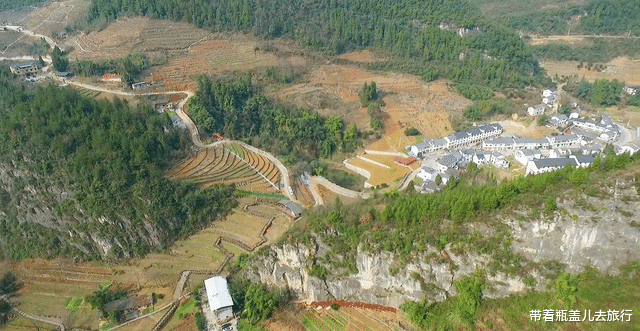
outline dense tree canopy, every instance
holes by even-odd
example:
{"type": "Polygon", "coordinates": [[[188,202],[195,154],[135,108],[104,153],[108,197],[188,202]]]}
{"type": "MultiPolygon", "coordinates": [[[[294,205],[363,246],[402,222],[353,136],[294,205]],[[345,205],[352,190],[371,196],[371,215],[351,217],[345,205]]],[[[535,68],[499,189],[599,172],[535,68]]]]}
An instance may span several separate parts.
{"type": "Polygon", "coordinates": [[[261,37],[274,38],[285,36],[295,38],[303,45],[335,54],[362,47],[372,48],[393,54],[400,61],[397,66],[430,79],[441,76],[463,81],[472,81],[496,87],[508,86],[522,87],[541,78],[542,72],[530,50],[514,31],[493,25],[481,17],[477,8],[464,1],[419,0],[383,1],[368,1],[322,0],[303,2],[292,0],[225,0],[212,2],[204,0],[139,0],[134,2],[125,0],[97,0],[92,2],[89,12],[89,20],[107,19],[111,20],[128,13],[167,19],[188,21],[199,27],[208,27],[220,31],[236,31],[251,32],[261,37]],[[457,36],[456,30],[460,28],[469,28],[471,33],[464,37],[457,36]],[[448,26],[443,29],[438,28],[443,22],[448,26]]]}
{"type": "Polygon", "coordinates": [[[236,78],[226,80],[222,79],[213,79],[206,76],[198,77],[198,93],[189,102],[189,113],[200,128],[207,132],[218,132],[231,139],[242,139],[248,141],[255,137],[260,146],[295,161],[301,157],[307,159],[314,159],[318,157],[330,157],[334,151],[353,151],[359,144],[358,133],[355,126],[344,128],[342,119],[336,116],[325,119],[315,112],[299,108],[275,105],[264,97],[251,82],[251,74],[247,73],[236,78]]]}
{"type": "Polygon", "coordinates": [[[170,155],[175,155],[188,144],[186,135],[172,128],[166,115],[156,113],[147,105],[132,107],[118,99],[96,101],[82,96],[72,88],[38,87],[31,92],[10,83],[7,72],[0,71],[0,113],[3,119],[0,123],[0,166],[14,175],[0,178],[0,199],[7,203],[0,204],[0,258],[24,258],[34,256],[52,256],[61,255],[97,258],[100,252],[99,248],[90,244],[94,238],[113,243],[110,258],[144,254],[153,249],[161,249],[179,237],[188,235],[207,224],[232,206],[231,189],[219,187],[202,191],[177,183],[169,183],[161,171],[170,155]],[[46,222],[25,222],[29,214],[22,206],[29,204],[31,193],[38,194],[38,207],[50,208],[55,218],[46,222]]]}

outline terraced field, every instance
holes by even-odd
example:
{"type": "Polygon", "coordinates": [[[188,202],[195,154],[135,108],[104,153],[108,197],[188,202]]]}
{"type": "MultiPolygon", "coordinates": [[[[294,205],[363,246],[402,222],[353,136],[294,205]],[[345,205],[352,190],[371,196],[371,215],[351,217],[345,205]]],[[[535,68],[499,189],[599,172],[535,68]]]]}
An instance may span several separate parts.
{"type": "Polygon", "coordinates": [[[338,310],[329,309],[313,310],[307,310],[303,315],[303,324],[308,331],[330,331],[347,330],[351,331],[386,330],[390,331],[401,330],[397,321],[396,313],[374,311],[365,309],[355,308],[342,308],[338,310]]]}
{"type": "Polygon", "coordinates": [[[206,149],[200,152],[193,158],[186,160],[177,166],[168,173],[168,179],[184,181],[196,184],[204,188],[219,184],[228,185],[235,185],[239,190],[261,193],[275,193],[280,181],[281,175],[275,165],[262,156],[247,150],[240,145],[228,144],[221,148],[206,149]]]}

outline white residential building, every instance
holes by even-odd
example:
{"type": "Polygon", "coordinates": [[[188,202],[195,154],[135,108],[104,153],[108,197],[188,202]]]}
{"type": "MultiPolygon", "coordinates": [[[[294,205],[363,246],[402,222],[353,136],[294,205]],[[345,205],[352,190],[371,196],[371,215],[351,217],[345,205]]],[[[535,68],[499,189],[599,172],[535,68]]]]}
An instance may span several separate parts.
{"type": "Polygon", "coordinates": [[[423,166],[416,175],[416,176],[424,181],[435,181],[436,178],[438,174],[437,170],[430,167],[424,166],[423,166]]]}
{"type": "Polygon", "coordinates": [[[227,282],[225,278],[218,276],[204,280],[207,295],[209,307],[218,321],[223,321],[233,317],[232,306],[233,308],[233,302],[227,286],[227,282]]]}
{"type": "Polygon", "coordinates": [[[526,175],[535,175],[556,170],[563,168],[568,165],[578,166],[578,165],[575,159],[571,158],[551,158],[547,159],[539,159],[533,160],[528,162],[526,171],[526,175]]]}
{"type": "Polygon", "coordinates": [[[527,111],[530,116],[539,116],[544,114],[546,109],[546,105],[544,104],[538,104],[540,105],[532,106],[528,107],[527,111]]]}
{"type": "Polygon", "coordinates": [[[425,153],[432,152],[437,150],[460,147],[461,146],[477,143],[486,139],[497,136],[503,132],[503,128],[500,124],[494,123],[492,124],[479,126],[470,130],[457,132],[441,139],[427,140],[412,146],[407,146],[408,154],[415,157],[421,157],[425,153]]]}
{"type": "Polygon", "coordinates": [[[562,114],[558,114],[551,117],[549,120],[550,125],[554,127],[564,126],[568,124],[569,124],[569,119],[566,115],[562,114]]]}
{"type": "Polygon", "coordinates": [[[441,158],[438,162],[438,169],[440,172],[444,172],[449,169],[455,169],[460,161],[464,159],[461,153],[457,151],[455,151],[441,158]]]}
{"type": "Polygon", "coordinates": [[[506,157],[500,153],[493,151],[495,152],[491,152],[491,162],[498,168],[506,169],[508,168],[510,164],[506,157]]]}
{"type": "Polygon", "coordinates": [[[553,148],[564,147],[571,145],[581,144],[581,139],[575,134],[569,134],[569,135],[547,136],[546,138],[549,142],[549,147],[553,148]]]}
{"type": "Polygon", "coordinates": [[[576,162],[578,167],[586,168],[587,167],[591,165],[595,160],[595,158],[591,156],[587,155],[571,155],[570,158],[574,159],[576,162]]]}
{"type": "Polygon", "coordinates": [[[638,88],[637,87],[627,86],[624,89],[625,93],[629,94],[630,95],[636,95],[638,88]]]}
{"type": "Polygon", "coordinates": [[[543,91],[542,96],[545,97],[556,96],[557,94],[557,89],[555,88],[548,88],[543,91]]]}
{"type": "Polygon", "coordinates": [[[524,166],[527,166],[528,162],[533,160],[535,159],[539,159],[542,157],[542,153],[540,151],[534,150],[517,150],[514,154],[515,159],[519,162],[524,166]]]}
{"type": "Polygon", "coordinates": [[[621,152],[620,154],[627,152],[631,155],[632,155],[640,151],[640,139],[636,139],[629,142],[621,147],[621,152]]]}
{"type": "Polygon", "coordinates": [[[515,143],[514,138],[494,138],[496,139],[485,140],[483,143],[482,148],[486,150],[510,149],[512,149],[515,147],[515,143]]]}

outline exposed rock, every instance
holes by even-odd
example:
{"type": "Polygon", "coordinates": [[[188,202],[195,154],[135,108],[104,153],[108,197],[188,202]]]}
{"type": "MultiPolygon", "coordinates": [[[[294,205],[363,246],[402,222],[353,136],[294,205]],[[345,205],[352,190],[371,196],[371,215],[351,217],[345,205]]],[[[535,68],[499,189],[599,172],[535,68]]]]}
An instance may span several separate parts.
{"type": "MultiPolygon", "coordinates": [[[[457,294],[453,282],[480,269],[486,269],[492,257],[469,252],[454,255],[449,246],[441,252],[430,246],[426,253],[413,255],[413,260],[402,269],[391,272],[390,267],[398,265],[399,258],[390,252],[369,253],[359,250],[355,260],[359,273],[345,276],[331,269],[325,281],[308,275],[315,258],[323,258],[330,249],[319,241],[310,248],[300,243],[268,247],[265,254],[251,261],[247,270],[249,277],[267,284],[288,288],[302,300],[317,301],[336,300],[358,301],[396,307],[409,300],[419,301],[425,298],[431,301],[443,301],[448,297],[457,294]],[[445,255],[447,259],[428,258],[445,255]]],[[[633,261],[640,261],[640,229],[632,221],[639,222],[640,213],[635,202],[639,196],[632,184],[612,189],[619,193],[611,200],[583,197],[583,201],[561,201],[553,216],[542,216],[533,221],[506,219],[502,222],[509,226],[513,240],[511,250],[535,262],[556,261],[566,264],[567,271],[574,273],[579,272],[590,266],[615,274],[620,266],[633,261]],[[626,199],[621,199],[620,191],[626,199]]],[[[494,274],[488,273],[484,297],[503,297],[528,290],[522,277],[500,273],[494,274]]],[[[548,280],[542,276],[545,270],[531,270],[527,276],[533,278],[536,290],[545,291],[548,280]]],[[[494,231],[483,223],[470,226],[487,236],[494,231]]]]}

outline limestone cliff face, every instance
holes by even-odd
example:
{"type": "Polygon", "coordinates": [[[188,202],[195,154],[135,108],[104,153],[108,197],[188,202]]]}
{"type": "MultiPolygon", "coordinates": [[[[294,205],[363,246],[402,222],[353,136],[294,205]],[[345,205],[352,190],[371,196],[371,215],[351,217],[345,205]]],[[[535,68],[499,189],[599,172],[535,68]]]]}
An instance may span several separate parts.
{"type": "MultiPolygon", "coordinates": [[[[314,301],[343,300],[365,302],[395,307],[409,300],[419,301],[426,297],[429,301],[444,301],[447,297],[458,294],[452,282],[466,275],[474,274],[475,269],[485,267],[489,257],[472,254],[457,256],[447,249],[440,252],[433,249],[417,258],[402,269],[392,272],[390,267],[398,263],[391,253],[385,252],[374,254],[359,252],[356,258],[358,273],[347,276],[328,276],[325,281],[309,275],[308,271],[312,265],[312,257],[322,250],[321,243],[312,249],[300,244],[286,244],[280,247],[271,247],[265,255],[250,264],[250,277],[263,283],[287,288],[297,295],[300,299],[314,301]],[[427,257],[430,253],[435,253],[450,257],[444,263],[432,261],[427,257]]],[[[486,297],[501,297],[513,292],[525,291],[526,287],[519,277],[510,278],[502,274],[487,277],[492,288],[484,292],[486,297]]]]}
{"type": "MultiPolygon", "coordinates": [[[[318,301],[337,300],[358,301],[396,307],[408,300],[419,301],[426,297],[429,301],[441,301],[457,293],[453,281],[473,273],[478,268],[485,268],[492,257],[471,252],[456,254],[448,247],[441,251],[431,247],[426,253],[416,255],[411,262],[401,269],[395,269],[399,259],[391,252],[370,253],[359,251],[356,258],[358,273],[345,276],[331,271],[326,281],[310,276],[308,272],[313,265],[314,258],[322,258],[329,249],[319,240],[313,245],[307,246],[297,243],[269,247],[265,254],[252,261],[247,270],[249,277],[267,284],[288,288],[302,300],[318,301]]],[[[589,266],[596,267],[606,272],[616,273],[617,267],[632,261],[640,261],[640,229],[637,225],[640,220],[636,189],[628,186],[627,199],[615,199],[605,200],[584,196],[577,202],[573,200],[558,201],[558,212],[551,216],[528,217],[524,220],[507,219],[503,222],[508,225],[513,239],[510,249],[535,262],[556,261],[564,263],[568,272],[579,272],[589,266]]],[[[502,297],[529,289],[521,277],[498,273],[487,277],[487,288],[484,292],[485,297],[502,297]]],[[[541,275],[546,270],[533,270],[527,276],[536,279],[536,289],[543,291],[548,280],[541,275]]]]}

